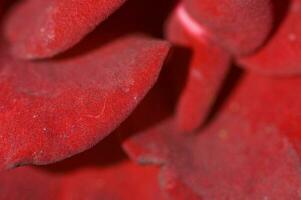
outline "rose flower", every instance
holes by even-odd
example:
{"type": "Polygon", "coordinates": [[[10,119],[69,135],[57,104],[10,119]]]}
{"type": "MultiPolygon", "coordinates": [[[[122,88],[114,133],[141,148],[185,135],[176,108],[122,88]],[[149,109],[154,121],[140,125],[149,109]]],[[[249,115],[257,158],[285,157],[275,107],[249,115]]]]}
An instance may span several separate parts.
{"type": "Polygon", "coordinates": [[[301,71],[301,0],[134,0],[23,0],[15,1],[1,0],[0,81],[0,200],[35,199],[65,199],[142,200],[259,199],[301,199],[301,194],[301,147],[301,79],[298,75],[301,71]]]}

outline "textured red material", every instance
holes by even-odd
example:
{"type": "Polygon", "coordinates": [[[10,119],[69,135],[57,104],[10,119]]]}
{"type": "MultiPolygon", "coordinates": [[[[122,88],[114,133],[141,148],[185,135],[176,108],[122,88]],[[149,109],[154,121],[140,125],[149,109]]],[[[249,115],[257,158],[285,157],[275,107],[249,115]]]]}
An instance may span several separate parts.
{"type": "MultiPolygon", "coordinates": [[[[301,0],[292,0],[289,6],[285,16],[276,32],[272,36],[269,40],[267,44],[255,54],[248,57],[242,58],[240,61],[245,68],[269,75],[299,75],[301,72],[301,67],[300,63],[301,59],[301,40],[300,36],[301,32],[301,26],[300,22],[301,14],[301,0]]],[[[288,2],[279,0],[280,7],[285,9],[285,5],[288,2]]]]}
{"type": "Polygon", "coordinates": [[[1,136],[0,145],[0,168],[8,168],[29,163],[44,164],[60,160],[89,148],[107,135],[114,129],[127,117],[156,81],[169,47],[168,43],[142,36],[133,35],[117,39],[107,44],[90,51],[86,54],[74,55],[70,54],[62,58],[37,62],[31,62],[16,60],[2,50],[0,82],[0,120],[1,124],[0,129],[1,136]]]}
{"type": "Polygon", "coordinates": [[[45,167],[24,167],[0,173],[0,199],[11,200],[22,199],[41,200],[39,199],[52,200],[56,199],[65,200],[75,200],[83,199],[96,200],[100,199],[107,200],[164,200],[163,194],[160,190],[158,179],[158,168],[150,166],[140,166],[128,160],[118,146],[120,145],[110,138],[110,140],[106,140],[91,150],[59,163],[45,167]]]}
{"type": "Polygon", "coordinates": [[[284,77],[288,75],[298,75],[300,62],[299,21],[301,0],[129,0],[24,0],[18,1],[0,0],[4,5],[0,19],[0,200],[34,199],[58,200],[97,200],[240,200],[301,199],[301,86],[301,77],[284,77]],[[169,41],[173,45],[169,54],[169,41]],[[23,167],[19,165],[40,165],[23,167]]]}
{"type": "Polygon", "coordinates": [[[175,44],[191,49],[191,60],[190,60],[186,84],[182,92],[177,108],[177,124],[180,131],[185,132],[190,132],[202,125],[208,114],[226,74],[230,66],[230,55],[221,47],[210,39],[205,29],[200,30],[199,34],[193,30],[193,27],[189,26],[189,19],[185,19],[185,9],[180,5],[174,14],[170,18],[167,28],[167,38],[175,44]]]}
{"type": "Polygon", "coordinates": [[[209,29],[218,42],[228,48],[232,52],[239,55],[244,54],[249,54],[262,45],[269,35],[273,27],[273,5],[271,0],[245,0],[241,1],[235,0],[185,0],[184,2],[187,9],[192,16],[201,24],[209,29]]]}
{"type": "Polygon", "coordinates": [[[136,162],[159,164],[163,166],[163,182],[166,178],[169,187],[165,191],[173,194],[180,190],[171,189],[182,184],[183,190],[190,190],[185,194],[193,193],[203,199],[260,199],[264,198],[275,199],[300,199],[299,189],[301,185],[300,154],[300,129],[299,122],[301,118],[299,114],[301,109],[299,102],[301,98],[300,79],[286,79],[282,80],[270,79],[249,73],[243,80],[227,102],[226,106],[215,120],[205,131],[192,135],[182,135],[177,133],[173,120],[168,120],[159,125],[130,138],[124,144],[124,148],[136,162]]]}
{"type": "Polygon", "coordinates": [[[22,1],[15,6],[14,6],[8,19],[6,22],[6,31],[8,39],[13,45],[13,52],[19,57],[29,59],[50,57],[68,49],[78,42],[87,34],[95,28],[99,23],[103,21],[112,13],[123,4],[126,0],[42,0],[28,0],[26,1],[22,1]]]}

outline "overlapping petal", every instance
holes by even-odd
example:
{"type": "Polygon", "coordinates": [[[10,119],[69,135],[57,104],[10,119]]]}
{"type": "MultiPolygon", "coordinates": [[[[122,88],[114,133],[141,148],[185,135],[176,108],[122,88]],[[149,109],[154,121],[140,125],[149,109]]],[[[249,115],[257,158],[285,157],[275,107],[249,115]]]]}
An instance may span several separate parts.
{"type": "Polygon", "coordinates": [[[2,49],[0,83],[0,99],[1,105],[0,124],[0,133],[1,137],[0,146],[0,168],[7,168],[28,163],[45,164],[65,158],[88,148],[102,139],[118,126],[131,112],[152,86],[157,78],[169,47],[168,43],[142,36],[133,35],[122,37],[99,47],[85,54],[75,55],[58,59],[35,62],[31,62],[14,59],[2,49]]]}
{"type": "Polygon", "coordinates": [[[22,167],[13,170],[0,173],[0,199],[12,200],[15,199],[29,199],[34,200],[45,199],[49,200],[58,199],[66,200],[73,199],[100,199],[109,200],[113,199],[124,200],[139,200],[143,199],[148,200],[158,199],[159,200],[164,199],[164,195],[160,189],[157,178],[158,168],[150,166],[140,166],[128,160],[120,149],[119,144],[111,137],[104,141],[94,148],[82,154],[53,165],[46,167],[22,167]]]}
{"type": "Polygon", "coordinates": [[[285,76],[300,75],[301,41],[300,37],[301,31],[300,25],[301,9],[301,0],[291,0],[293,1],[277,1],[279,5],[278,7],[283,10],[284,14],[283,20],[281,22],[279,27],[273,35],[269,39],[266,45],[264,46],[257,52],[255,54],[248,57],[244,57],[239,61],[248,69],[253,70],[257,72],[269,75],[285,76]],[[288,2],[291,3],[287,6],[284,4],[288,4],[288,2]],[[286,10],[286,6],[288,9],[286,10]]]}
{"type": "Polygon", "coordinates": [[[2,38],[0,48],[0,170],[28,164],[41,165],[59,161],[91,148],[100,141],[98,145],[90,150],[61,162],[45,166],[22,167],[0,173],[0,199],[136,199],[157,200],[244,199],[300,199],[301,177],[300,165],[301,147],[300,123],[301,78],[281,78],[259,75],[299,75],[299,26],[300,0],[283,1],[277,0],[247,0],[243,1],[197,0],[170,1],[152,0],[131,0],[124,4],[125,0],[74,0],[50,1],[26,0],[9,3],[13,6],[4,12],[1,28],[6,34],[6,40],[2,38]],[[165,38],[173,44],[168,58],[169,46],[167,42],[152,37],[165,38]],[[232,60],[239,63],[246,72],[231,64],[232,60]],[[127,158],[123,151],[127,153],[131,159],[127,158]]]}
{"type": "Polygon", "coordinates": [[[173,119],[167,120],[157,127],[153,127],[130,138],[125,142],[124,147],[131,157],[139,163],[149,163],[162,165],[162,179],[168,184],[164,188],[173,196],[178,186],[188,194],[193,194],[202,199],[260,199],[264,198],[279,199],[296,199],[300,198],[299,190],[301,182],[300,163],[300,125],[300,93],[300,79],[288,79],[280,81],[276,79],[269,79],[253,74],[248,74],[242,81],[227,102],[225,107],[211,125],[204,131],[190,136],[178,134],[173,119]]]}
{"type": "Polygon", "coordinates": [[[221,44],[228,48],[233,53],[237,55],[250,54],[264,43],[273,29],[274,17],[273,9],[274,11],[273,0],[243,0],[245,1],[230,0],[226,1],[222,0],[184,0],[185,6],[190,14],[201,24],[206,27],[211,31],[211,35],[221,44]]]}
{"type": "Polygon", "coordinates": [[[28,0],[19,2],[13,7],[9,16],[6,22],[6,32],[9,40],[13,46],[13,50],[18,57],[29,59],[51,57],[72,47],[86,35],[94,29],[97,25],[103,21],[125,2],[125,0],[71,0],[47,0],[43,1],[37,0],[28,0]]]}
{"type": "MultiPolygon", "coordinates": [[[[208,34],[207,30],[200,25],[191,18],[183,6],[180,4],[172,16],[171,16],[167,26],[167,37],[173,44],[185,47],[190,50],[192,55],[188,64],[189,71],[186,79],[186,84],[182,92],[177,108],[177,124],[179,129],[183,132],[190,132],[200,127],[205,120],[215,100],[221,85],[227,72],[231,65],[231,58],[229,53],[223,48],[212,40],[208,34]]],[[[179,66],[178,67],[184,68],[188,66],[179,66]]]]}

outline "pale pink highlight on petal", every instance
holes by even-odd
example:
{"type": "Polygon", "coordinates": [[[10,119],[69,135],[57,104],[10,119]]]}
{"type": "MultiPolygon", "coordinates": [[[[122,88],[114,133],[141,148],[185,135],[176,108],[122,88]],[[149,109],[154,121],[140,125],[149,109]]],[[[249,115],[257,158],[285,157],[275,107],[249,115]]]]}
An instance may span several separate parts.
{"type": "Polygon", "coordinates": [[[176,11],[177,15],[177,16],[179,20],[186,29],[194,35],[198,37],[204,37],[204,35],[207,35],[207,31],[195,20],[192,18],[183,5],[179,5],[176,11]]]}

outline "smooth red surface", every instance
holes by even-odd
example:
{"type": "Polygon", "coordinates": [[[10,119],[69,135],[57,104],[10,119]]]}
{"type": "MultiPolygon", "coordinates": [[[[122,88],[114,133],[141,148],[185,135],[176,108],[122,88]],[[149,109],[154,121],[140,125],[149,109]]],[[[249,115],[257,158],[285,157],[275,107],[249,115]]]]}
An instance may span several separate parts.
{"type": "Polygon", "coordinates": [[[169,47],[168,43],[142,36],[134,35],[120,38],[91,50],[87,53],[76,55],[70,54],[58,59],[35,62],[16,60],[2,50],[0,82],[0,110],[0,131],[1,135],[0,146],[0,168],[10,168],[18,165],[31,164],[45,164],[60,160],[87,149],[105,137],[121,123],[131,112],[153,85],[157,78],[169,47]]]}
{"type": "Polygon", "coordinates": [[[237,0],[184,0],[185,5],[189,13],[203,26],[207,27],[217,42],[223,45],[236,55],[242,55],[251,53],[258,48],[263,45],[264,41],[267,39],[273,28],[273,21],[274,17],[273,8],[273,2],[270,0],[245,0],[241,1],[237,0]]]}
{"type": "Polygon", "coordinates": [[[301,185],[300,156],[300,115],[300,106],[301,92],[299,87],[301,79],[269,79],[253,74],[247,74],[240,83],[238,87],[233,92],[225,107],[219,112],[219,116],[203,131],[190,135],[178,134],[172,119],[166,121],[157,127],[153,127],[130,138],[124,144],[124,148],[134,160],[141,163],[160,164],[164,173],[162,179],[168,179],[169,190],[164,190],[172,195],[179,190],[172,190],[173,185],[176,188],[183,183],[183,188],[203,199],[260,199],[264,198],[277,199],[300,199],[299,189],[301,185]]]}
{"type": "Polygon", "coordinates": [[[301,38],[300,40],[301,28],[300,20],[301,16],[301,0],[283,1],[279,0],[280,7],[284,9],[286,3],[290,2],[286,12],[284,18],[281,22],[279,27],[273,35],[269,39],[266,45],[253,55],[246,57],[241,58],[239,61],[245,68],[261,73],[268,75],[286,76],[299,75],[301,72],[301,67],[300,63],[301,59],[301,38]]]}
{"type": "MultiPolygon", "coordinates": [[[[215,100],[225,76],[231,64],[230,54],[227,51],[211,40],[205,31],[202,35],[195,35],[186,23],[180,19],[179,12],[175,12],[169,19],[166,29],[166,33],[167,37],[174,45],[178,45],[186,48],[191,51],[191,57],[188,66],[188,71],[185,85],[178,103],[177,110],[177,125],[180,131],[185,132],[190,132],[201,126],[206,119],[213,103],[215,100]]],[[[187,66],[177,66],[183,68],[187,66]]]]}
{"type": "Polygon", "coordinates": [[[7,37],[12,44],[15,55],[22,58],[30,59],[51,57],[68,49],[73,46],[89,33],[100,23],[106,19],[123,4],[126,0],[42,0],[28,0],[26,1],[21,1],[14,6],[6,22],[6,33],[7,37]]]}

